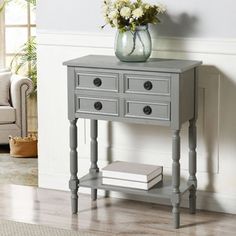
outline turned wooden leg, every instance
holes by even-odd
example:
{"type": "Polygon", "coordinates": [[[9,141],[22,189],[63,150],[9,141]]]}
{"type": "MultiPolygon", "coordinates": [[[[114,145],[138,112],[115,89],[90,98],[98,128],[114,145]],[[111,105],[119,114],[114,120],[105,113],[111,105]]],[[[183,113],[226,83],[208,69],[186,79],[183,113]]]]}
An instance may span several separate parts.
{"type": "Polygon", "coordinates": [[[180,130],[175,130],[173,131],[172,142],[172,187],[172,197],[171,199],[173,208],[172,212],[173,214],[174,228],[179,228],[180,224],[180,196],[181,198],[179,186],[180,186],[180,161],[179,163],[180,157],[180,130]]]}
{"type": "Polygon", "coordinates": [[[77,143],[77,127],[76,122],[77,124],[77,119],[73,119],[75,120],[70,120],[70,171],[71,175],[69,183],[69,187],[71,191],[71,203],[72,213],[75,214],[78,212],[78,187],[79,181],[77,175],[78,170],[77,143]]]}
{"type": "MultiPolygon", "coordinates": [[[[91,135],[90,133],[91,139],[91,144],[90,142],[91,148],[91,162],[90,173],[94,174],[100,171],[99,170],[97,163],[98,159],[98,151],[97,134],[97,120],[91,120],[91,135]]],[[[97,189],[91,189],[91,198],[92,200],[96,200],[97,198],[97,189]]]]}
{"type": "Polygon", "coordinates": [[[189,175],[188,184],[192,186],[189,191],[189,205],[190,213],[193,214],[196,212],[196,191],[197,187],[196,168],[196,121],[193,119],[189,121],[189,175]]]}

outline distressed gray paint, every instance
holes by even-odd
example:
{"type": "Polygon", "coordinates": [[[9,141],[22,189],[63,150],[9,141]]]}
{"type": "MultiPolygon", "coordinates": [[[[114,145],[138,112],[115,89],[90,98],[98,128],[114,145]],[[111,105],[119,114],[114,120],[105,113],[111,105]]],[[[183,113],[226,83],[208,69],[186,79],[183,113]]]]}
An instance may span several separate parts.
{"type": "Polygon", "coordinates": [[[173,159],[172,168],[172,197],[171,199],[173,207],[172,214],[173,212],[174,228],[179,228],[180,222],[180,203],[181,199],[180,185],[180,161],[179,163],[180,157],[180,130],[173,130],[172,141],[172,161],[173,159]]]}
{"type": "MultiPolygon", "coordinates": [[[[63,63],[68,66],[68,93],[69,109],[69,117],[84,118],[91,119],[91,164],[90,173],[81,179],[79,186],[91,188],[91,196],[94,201],[97,197],[97,189],[111,190],[150,196],[158,196],[171,198],[173,209],[174,228],[179,228],[180,222],[180,206],[181,196],[187,191],[189,191],[190,212],[195,214],[196,202],[196,190],[197,184],[196,175],[196,128],[195,124],[197,116],[197,75],[195,67],[202,63],[198,61],[190,61],[158,59],[149,61],[145,63],[126,63],[118,62],[114,57],[98,56],[88,56],[63,63]],[[97,158],[97,120],[121,121],[135,123],[169,126],[173,130],[172,143],[172,186],[164,181],[162,186],[161,184],[148,191],[136,190],[125,188],[101,185],[101,177],[98,173],[97,158]],[[187,186],[180,186],[180,132],[181,126],[187,119],[190,119],[189,138],[189,172],[190,176],[187,186]],[[140,86],[134,87],[132,93],[126,93],[127,89],[127,75],[131,75],[138,78],[152,78],[153,83],[156,87],[160,79],[160,75],[168,81],[170,94],[156,94],[152,92],[153,87],[145,93],[140,94],[140,86]],[[94,86],[91,82],[96,75],[102,75],[105,73],[118,75],[118,91],[102,91],[98,89],[94,90],[94,86]],[[89,82],[85,82],[87,90],[81,89],[78,85],[78,72],[82,69],[89,82]],[[97,110],[94,106],[97,101],[102,105],[101,110],[97,110]],[[148,106],[148,113],[143,109],[148,106]],[[101,64],[104,59],[107,62],[101,64]],[[73,66],[75,73],[72,73],[73,66]],[[74,102],[76,96],[76,104],[74,102]]],[[[76,122],[71,119],[71,177],[70,183],[77,183],[77,155],[75,142],[76,138],[76,122]]],[[[72,196],[72,211],[76,213],[77,189],[71,184],[72,196]]],[[[159,91],[166,91],[166,86],[160,85],[159,91]]],[[[100,77],[106,81],[109,77],[100,77]]],[[[113,80],[112,75],[109,79],[113,80]]]]}
{"type": "MultiPolygon", "coordinates": [[[[88,174],[80,179],[80,186],[83,187],[98,189],[116,191],[114,192],[119,192],[136,195],[147,197],[158,197],[166,199],[170,199],[172,195],[172,189],[171,180],[167,179],[164,178],[163,182],[158,184],[153,188],[148,191],[136,189],[120,187],[115,186],[103,185],[102,182],[102,176],[101,171],[100,173],[92,174],[88,174]]],[[[180,185],[180,190],[181,196],[191,188],[191,186],[187,185],[185,181],[182,181],[180,185]]]]}
{"type": "MultiPolygon", "coordinates": [[[[93,174],[94,174],[100,171],[99,170],[97,163],[98,159],[98,151],[97,134],[97,120],[91,120],[90,123],[91,124],[90,129],[91,129],[90,132],[91,141],[90,148],[91,162],[90,173],[93,174]]],[[[92,200],[96,200],[97,198],[97,189],[95,189],[91,188],[91,198],[92,200]]]]}
{"type": "Polygon", "coordinates": [[[77,129],[76,122],[77,124],[77,119],[73,119],[75,120],[70,120],[70,169],[71,175],[69,183],[69,187],[71,191],[71,201],[72,213],[75,214],[77,213],[78,209],[78,187],[79,181],[77,175],[78,169],[78,165],[77,146],[77,129]]]}
{"type": "Polygon", "coordinates": [[[170,104],[168,103],[160,102],[158,103],[154,103],[149,101],[145,102],[146,101],[141,101],[125,100],[125,112],[124,116],[126,117],[133,118],[139,118],[163,120],[170,120],[170,104]],[[150,107],[151,111],[151,113],[149,114],[145,114],[143,110],[146,106],[150,107]]]}
{"type": "Polygon", "coordinates": [[[197,166],[197,155],[196,151],[197,143],[197,132],[196,123],[198,112],[197,110],[198,106],[197,102],[198,102],[197,96],[198,92],[198,85],[197,87],[198,81],[198,70],[196,67],[194,71],[195,74],[194,79],[195,77],[194,84],[195,82],[194,91],[195,102],[194,111],[194,117],[189,122],[189,175],[188,184],[192,187],[189,192],[189,207],[191,215],[196,213],[196,198],[197,180],[196,176],[197,166]]]}
{"type": "Polygon", "coordinates": [[[162,74],[156,75],[156,73],[153,79],[151,75],[139,75],[126,74],[124,75],[125,91],[127,93],[142,94],[155,95],[163,95],[170,96],[170,78],[171,76],[167,74],[162,74]],[[145,87],[145,83],[150,83],[152,87],[150,88],[152,89],[146,89],[145,87]]]}
{"type": "Polygon", "coordinates": [[[114,56],[107,56],[103,55],[101,56],[93,55],[89,55],[84,57],[71,60],[63,63],[63,65],[85,68],[96,68],[101,69],[99,68],[110,69],[118,69],[140,71],[156,72],[175,73],[182,73],[188,70],[192,69],[201,64],[202,63],[198,61],[186,60],[165,59],[155,58],[150,58],[147,62],[127,63],[129,62],[124,63],[120,61],[114,56]]]}
{"type": "Polygon", "coordinates": [[[180,119],[182,123],[187,121],[193,117],[194,113],[194,69],[193,69],[181,74],[180,85],[180,95],[181,111],[181,115],[180,119]],[[185,98],[188,97],[188,99],[185,98]]]}
{"type": "Polygon", "coordinates": [[[70,120],[74,120],[75,118],[75,94],[71,95],[71,91],[75,90],[74,89],[74,85],[75,86],[74,80],[70,79],[73,77],[74,77],[74,68],[72,67],[68,67],[67,70],[67,85],[68,101],[68,119],[70,120]]]}
{"type": "Polygon", "coordinates": [[[194,214],[196,211],[196,190],[197,186],[196,169],[196,123],[195,119],[193,119],[189,121],[190,126],[189,124],[189,176],[188,183],[193,187],[190,189],[189,198],[189,205],[190,213],[194,214]]]}
{"type": "Polygon", "coordinates": [[[107,73],[105,72],[101,73],[89,71],[81,69],[77,70],[75,70],[77,79],[76,88],[77,89],[93,90],[98,91],[106,91],[117,92],[118,90],[118,74],[114,73],[107,73]],[[97,80],[95,79],[99,79],[102,81],[101,85],[97,86],[95,85],[94,80],[97,80]]]}
{"type": "Polygon", "coordinates": [[[100,97],[92,96],[94,97],[77,97],[77,107],[76,112],[81,113],[92,114],[96,114],[109,115],[118,116],[118,99],[103,99],[100,97]],[[95,107],[95,103],[96,103],[99,102],[103,105],[102,106],[101,110],[97,110],[95,107]]]}

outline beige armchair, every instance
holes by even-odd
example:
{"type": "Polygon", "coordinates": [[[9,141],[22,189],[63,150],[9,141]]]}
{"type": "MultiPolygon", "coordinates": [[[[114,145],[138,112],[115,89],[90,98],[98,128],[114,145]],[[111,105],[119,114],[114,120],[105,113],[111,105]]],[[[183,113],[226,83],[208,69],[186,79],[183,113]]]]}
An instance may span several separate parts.
{"type": "MultiPolygon", "coordinates": [[[[12,75],[10,82],[10,106],[0,106],[0,144],[7,144],[9,135],[14,136],[21,136],[23,137],[27,135],[27,96],[33,89],[33,85],[31,80],[27,78],[16,75],[12,75]]],[[[0,73],[4,71],[1,69],[0,73]]]]}

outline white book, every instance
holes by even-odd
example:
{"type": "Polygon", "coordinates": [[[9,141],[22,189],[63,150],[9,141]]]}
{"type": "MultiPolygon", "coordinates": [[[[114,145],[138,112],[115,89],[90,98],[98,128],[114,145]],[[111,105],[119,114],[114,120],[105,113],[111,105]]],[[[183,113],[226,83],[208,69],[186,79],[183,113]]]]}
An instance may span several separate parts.
{"type": "Polygon", "coordinates": [[[146,183],[144,182],[133,181],[117,179],[109,178],[102,178],[102,184],[107,185],[109,185],[123,187],[133,188],[137,189],[148,190],[154,186],[155,185],[162,180],[162,174],[160,174],[160,175],[156,177],[150,181],[146,183]]]}
{"type": "Polygon", "coordinates": [[[102,176],[104,177],[121,179],[126,180],[136,181],[143,182],[148,182],[153,179],[157,176],[161,174],[162,174],[163,170],[162,166],[151,165],[135,163],[132,163],[120,161],[116,161],[103,168],[102,171],[102,176]]]}

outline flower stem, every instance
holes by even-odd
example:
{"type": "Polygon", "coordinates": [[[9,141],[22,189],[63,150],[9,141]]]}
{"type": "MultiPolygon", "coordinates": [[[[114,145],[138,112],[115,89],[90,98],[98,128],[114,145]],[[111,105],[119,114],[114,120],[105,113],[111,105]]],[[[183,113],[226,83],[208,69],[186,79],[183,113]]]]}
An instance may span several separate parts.
{"type": "Polygon", "coordinates": [[[137,36],[142,45],[143,49],[143,56],[145,53],[145,46],[140,35],[138,31],[135,31],[134,33],[131,31],[130,31],[133,36],[133,46],[131,52],[128,54],[129,56],[135,51],[136,47],[136,40],[137,36]]]}
{"type": "Polygon", "coordinates": [[[131,51],[128,55],[130,56],[134,51],[136,47],[136,37],[137,31],[134,32],[134,34],[131,30],[130,32],[133,36],[133,46],[131,51]]]}
{"type": "Polygon", "coordinates": [[[142,45],[143,49],[143,56],[145,53],[145,46],[140,35],[138,31],[137,30],[137,35],[142,45]]]}

